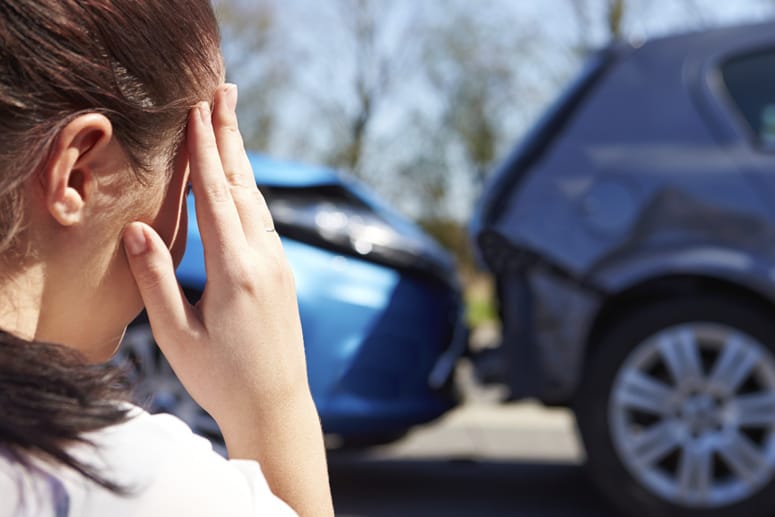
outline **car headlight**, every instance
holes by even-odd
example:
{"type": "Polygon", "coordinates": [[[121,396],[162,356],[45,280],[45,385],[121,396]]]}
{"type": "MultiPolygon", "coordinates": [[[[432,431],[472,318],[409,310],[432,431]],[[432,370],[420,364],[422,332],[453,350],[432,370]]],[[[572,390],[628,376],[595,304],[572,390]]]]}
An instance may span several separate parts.
{"type": "Polygon", "coordinates": [[[389,220],[351,192],[337,185],[298,188],[278,187],[261,187],[273,217],[277,230],[281,235],[340,253],[365,259],[401,269],[418,269],[429,270],[437,275],[451,273],[454,269],[451,259],[434,241],[418,230],[406,223],[404,228],[398,228],[396,222],[389,220]]]}

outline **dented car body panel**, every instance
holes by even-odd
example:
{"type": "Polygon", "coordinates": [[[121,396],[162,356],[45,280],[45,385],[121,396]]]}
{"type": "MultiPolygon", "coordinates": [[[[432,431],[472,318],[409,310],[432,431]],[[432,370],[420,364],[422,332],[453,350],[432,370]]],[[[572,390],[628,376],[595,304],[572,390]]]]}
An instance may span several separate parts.
{"type": "Polygon", "coordinates": [[[647,42],[639,48],[616,44],[593,57],[588,68],[521,146],[494,173],[480,203],[471,228],[480,258],[496,277],[502,310],[505,344],[510,350],[512,398],[537,397],[549,403],[563,403],[571,399],[580,378],[590,334],[603,308],[619,294],[652,281],[678,275],[713,278],[736,285],[769,300],[775,300],[775,159],[765,114],[775,118],[775,92],[772,109],[764,105],[762,121],[751,123],[749,113],[735,102],[736,79],[747,75],[752,66],[775,54],[775,23],[669,37],[647,42]]]}

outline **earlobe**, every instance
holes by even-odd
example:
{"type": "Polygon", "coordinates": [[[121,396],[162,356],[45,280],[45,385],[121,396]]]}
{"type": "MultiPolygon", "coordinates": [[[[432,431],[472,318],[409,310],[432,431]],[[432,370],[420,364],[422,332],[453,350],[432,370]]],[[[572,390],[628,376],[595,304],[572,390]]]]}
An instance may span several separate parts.
{"type": "Polygon", "coordinates": [[[75,170],[71,172],[70,177],[66,185],[62,183],[64,187],[63,191],[59,192],[52,192],[49,205],[49,210],[56,221],[63,226],[71,226],[80,222],[82,217],[84,205],[86,200],[87,194],[84,187],[86,183],[83,179],[83,172],[75,170]],[[71,180],[76,176],[82,178],[75,182],[71,180]]]}
{"type": "Polygon", "coordinates": [[[92,113],[79,116],[67,124],[60,132],[50,155],[42,171],[42,182],[46,206],[53,219],[62,226],[71,226],[82,222],[85,208],[95,187],[95,171],[108,163],[111,157],[109,147],[112,137],[112,125],[104,115],[92,113]]]}

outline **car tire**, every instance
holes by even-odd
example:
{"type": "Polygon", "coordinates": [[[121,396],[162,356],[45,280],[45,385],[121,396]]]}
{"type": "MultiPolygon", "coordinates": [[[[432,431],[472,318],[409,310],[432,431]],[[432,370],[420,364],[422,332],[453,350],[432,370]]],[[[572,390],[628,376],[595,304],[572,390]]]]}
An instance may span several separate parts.
{"type": "Polygon", "coordinates": [[[590,343],[590,353],[574,406],[580,433],[587,453],[587,468],[594,482],[625,516],[755,517],[774,514],[775,504],[775,316],[756,304],[717,296],[704,296],[664,301],[633,311],[610,326],[595,343],[590,343]]]}

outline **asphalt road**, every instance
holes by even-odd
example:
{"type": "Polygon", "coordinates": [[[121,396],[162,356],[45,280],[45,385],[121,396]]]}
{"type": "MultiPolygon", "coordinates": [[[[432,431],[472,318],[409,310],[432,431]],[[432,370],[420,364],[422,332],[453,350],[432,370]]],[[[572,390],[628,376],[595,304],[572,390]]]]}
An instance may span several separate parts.
{"type": "Polygon", "coordinates": [[[614,516],[590,485],[579,465],[524,462],[500,462],[476,460],[379,460],[341,461],[334,458],[331,462],[331,477],[337,516],[528,516],[533,517],[614,516]]]}
{"type": "Polygon", "coordinates": [[[604,502],[585,475],[583,467],[583,451],[577,438],[572,413],[561,409],[548,410],[532,403],[501,405],[494,402],[497,394],[473,388],[468,393],[465,404],[434,423],[417,429],[397,443],[361,452],[334,452],[329,455],[330,474],[336,509],[339,516],[461,516],[604,517],[616,515],[604,502]]]}

